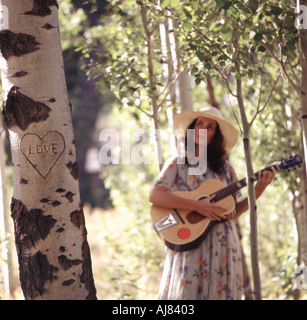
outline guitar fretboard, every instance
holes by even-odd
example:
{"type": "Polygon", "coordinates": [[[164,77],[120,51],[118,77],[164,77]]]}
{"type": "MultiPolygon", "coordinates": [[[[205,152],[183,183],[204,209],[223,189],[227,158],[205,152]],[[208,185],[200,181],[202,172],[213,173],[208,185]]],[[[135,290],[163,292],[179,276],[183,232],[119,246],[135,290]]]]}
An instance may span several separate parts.
{"type": "MultiPolygon", "coordinates": [[[[214,195],[215,193],[215,198],[211,200],[214,202],[217,202],[225,198],[230,195],[234,194],[242,188],[246,186],[247,185],[247,181],[246,178],[244,178],[224,188],[213,193],[214,195]]],[[[269,170],[271,171],[271,167],[268,167],[263,170],[256,173],[253,177],[254,181],[258,180],[258,176],[262,171],[269,170]]],[[[274,166],[277,171],[279,169],[275,166],[274,166]]]]}

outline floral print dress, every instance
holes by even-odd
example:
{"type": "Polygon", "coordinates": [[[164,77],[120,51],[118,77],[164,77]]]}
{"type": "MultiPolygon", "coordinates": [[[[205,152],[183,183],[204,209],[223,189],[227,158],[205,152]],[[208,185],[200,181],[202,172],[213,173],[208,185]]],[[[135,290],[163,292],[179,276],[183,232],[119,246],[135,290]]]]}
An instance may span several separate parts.
{"type": "MultiPolygon", "coordinates": [[[[161,300],[240,300],[243,292],[243,278],[241,254],[241,247],[235,223],[232,218],[222,223],[215,225],[197,248],[183,252],[175,252],[166,247],[166,253],[164,267],[158,297],[161,300]]],[[[171,191],[191,191],[197,188],[208,179],[217,179],[227,185],[237,181],[237,177],[233,168],[227,161],[224,168],[224,176],[218,176],[208,168],[205,174],[197,175],[190,175],[188,164],[180,164],[184,161],[178,161],[178,158],[168,160],[155,183],[156,186],[162,186],[167,188],[171,191]]]]}

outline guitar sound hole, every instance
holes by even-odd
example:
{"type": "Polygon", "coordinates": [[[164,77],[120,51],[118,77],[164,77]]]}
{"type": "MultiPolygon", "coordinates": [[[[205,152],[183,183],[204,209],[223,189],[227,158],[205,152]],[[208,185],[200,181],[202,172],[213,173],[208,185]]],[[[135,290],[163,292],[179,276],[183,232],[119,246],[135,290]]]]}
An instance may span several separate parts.
{"type": "Polygon", "coordinates": [[[188,213],[186,217],[186,219],[187,219],[189,223],[194,224],[195,224],[203,220],[204,218],[205,220],[205,217],[195,211],[191,211],[193,212],[188,213]]]}

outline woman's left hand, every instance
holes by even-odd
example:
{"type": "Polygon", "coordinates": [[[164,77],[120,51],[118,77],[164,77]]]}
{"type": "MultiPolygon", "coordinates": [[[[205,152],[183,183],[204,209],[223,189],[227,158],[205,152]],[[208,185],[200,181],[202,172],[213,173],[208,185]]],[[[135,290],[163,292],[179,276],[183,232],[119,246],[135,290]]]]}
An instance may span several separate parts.
{"type": "Polygon", "coordinates": [[[258,181],[255,187],[256,198],[260,197],[263,192],[266,188],[273,180],[275,176],[276,172],[276,170],[273,166],[271,169],[272,171],[267,170],[260,172],[258,177],[258,181]]]}

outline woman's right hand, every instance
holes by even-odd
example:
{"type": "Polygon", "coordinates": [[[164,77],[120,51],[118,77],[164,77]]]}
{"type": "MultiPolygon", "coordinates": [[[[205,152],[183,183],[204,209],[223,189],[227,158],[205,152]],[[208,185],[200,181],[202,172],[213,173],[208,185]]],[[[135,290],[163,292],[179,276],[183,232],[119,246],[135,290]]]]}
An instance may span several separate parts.
{"type": "Polygon", "coordinates": [[[227,211],[222,207],[211,201],[216,195],[212,195],[206,198],[199,200],[194,200],[182,198],[175,195],[169,192],[167,188],[163,187],[156,186],[151,190],[150,197],[150,202],[158,206],[166,208],[174,208],[186,210],[193,210],[206,217],[212,220],[219,220],[217,221],[224,220],[226,217],[222,214],[227,211]]]}
{"type": "Polygon", "coordinates": [[[210,220],[219,221],[226,219],[225,215],[222,214],[228,211],[224,208],[211,201],[212,200],[214,199],[215,195],[214,193],[213,195],[212,195],[208,197],[197,201],[196,204],[195,211],[196,211],[200,214],[210,219],[210,220]]]}

